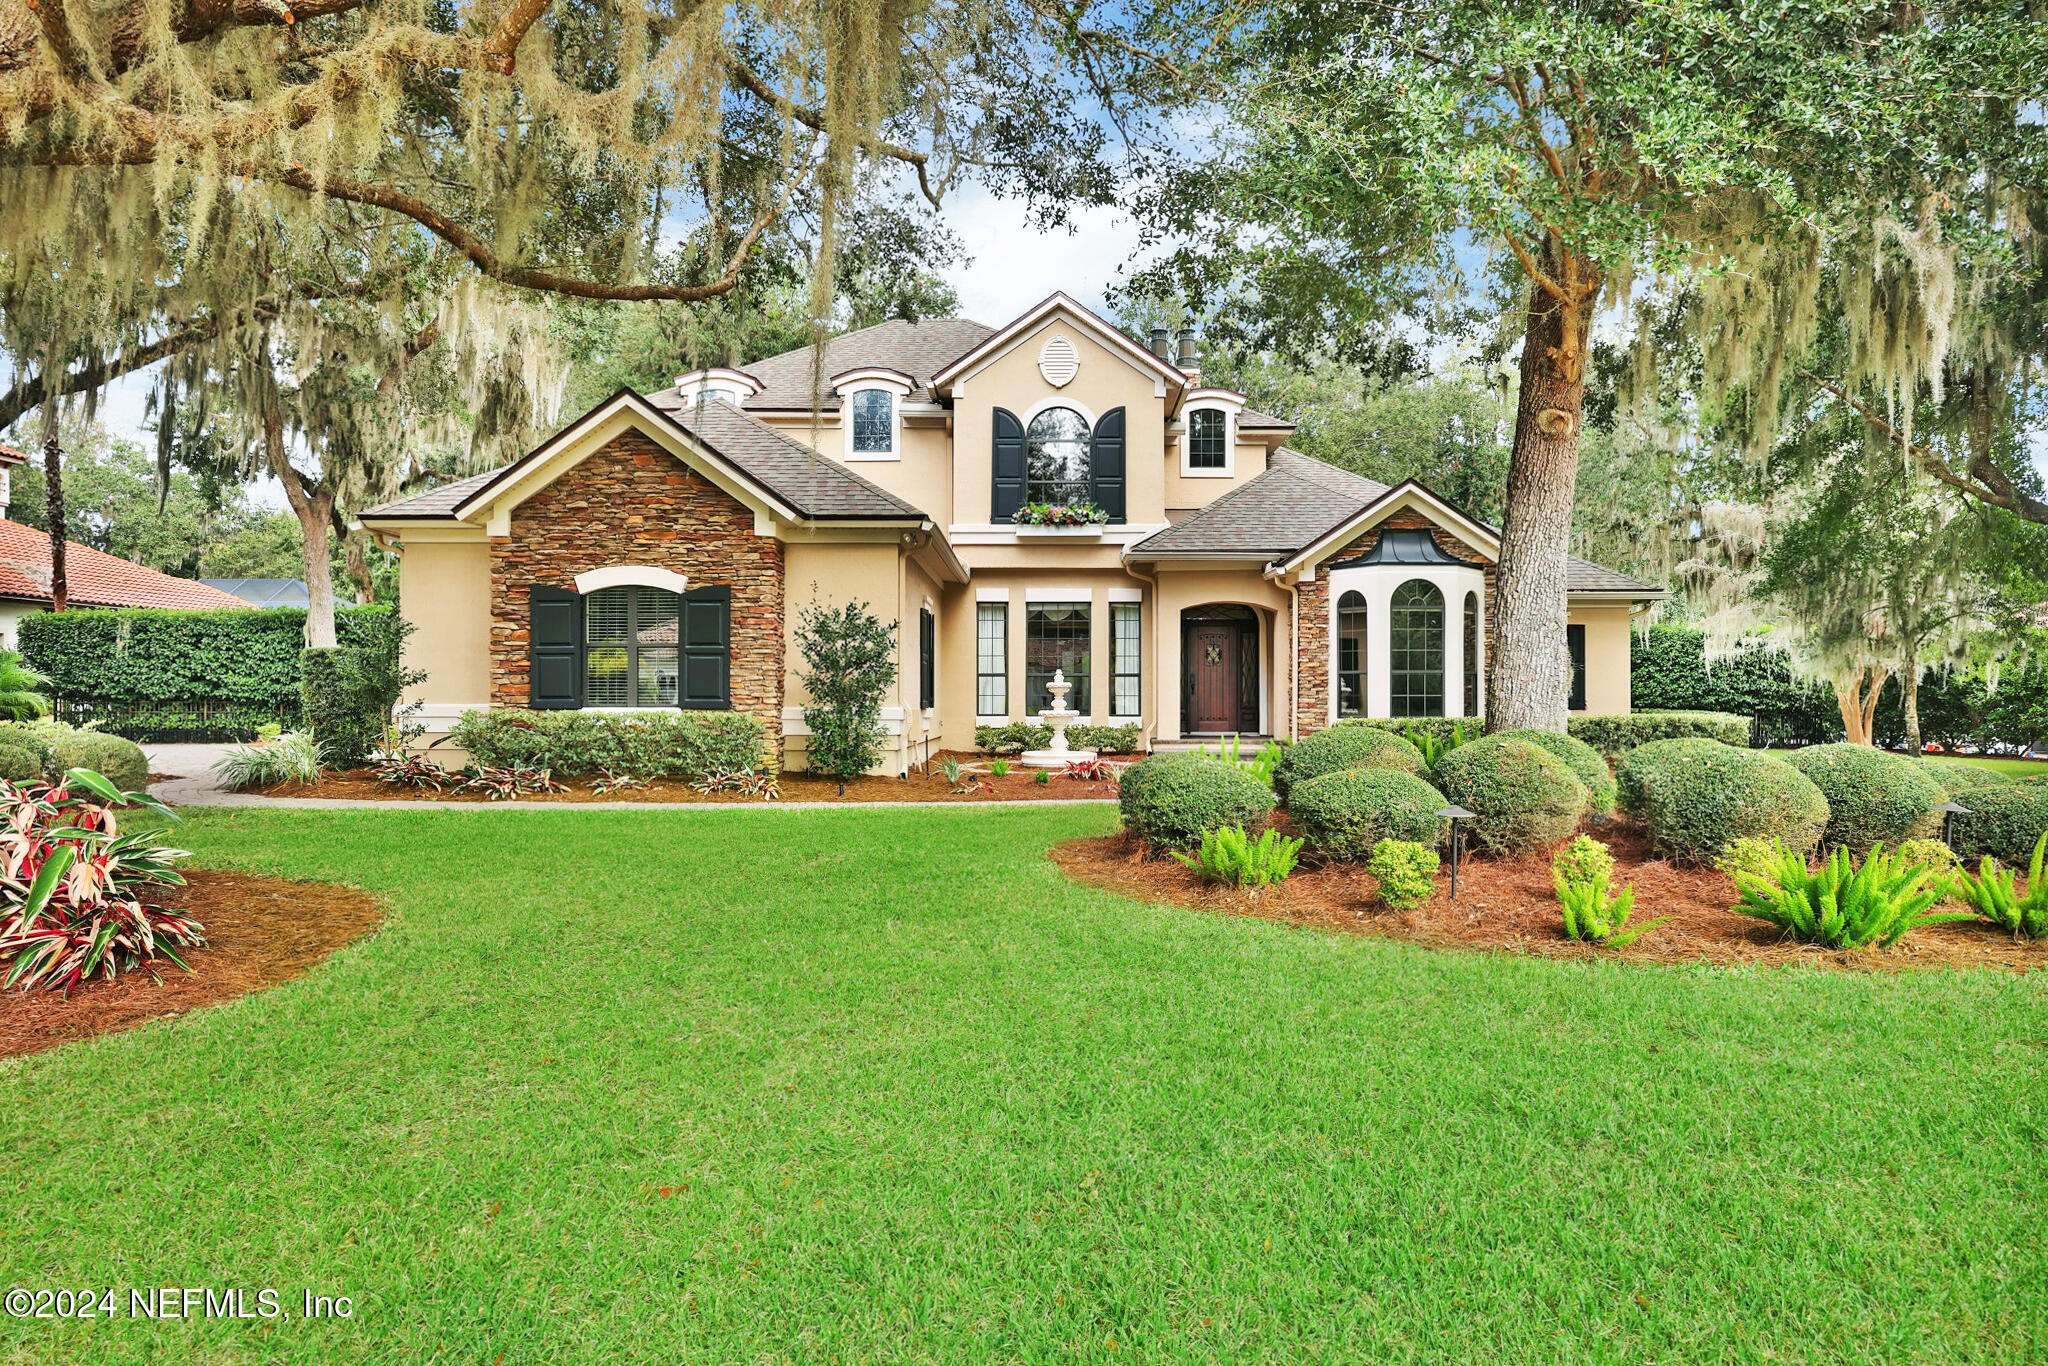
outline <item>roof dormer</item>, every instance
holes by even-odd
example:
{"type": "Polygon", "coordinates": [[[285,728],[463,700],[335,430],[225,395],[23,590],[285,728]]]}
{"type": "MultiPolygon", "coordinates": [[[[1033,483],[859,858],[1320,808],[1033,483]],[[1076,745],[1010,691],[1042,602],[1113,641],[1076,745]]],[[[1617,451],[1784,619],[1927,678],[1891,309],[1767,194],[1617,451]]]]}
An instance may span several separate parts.
{"type": "Polygon", "coordinates": [[[761,381],[744,371],[727,367],[711,367],[678,375],[675,383],[680,407],[687,410],[707,401],[721,400],[738,407],[763,388],[761,381]]]}

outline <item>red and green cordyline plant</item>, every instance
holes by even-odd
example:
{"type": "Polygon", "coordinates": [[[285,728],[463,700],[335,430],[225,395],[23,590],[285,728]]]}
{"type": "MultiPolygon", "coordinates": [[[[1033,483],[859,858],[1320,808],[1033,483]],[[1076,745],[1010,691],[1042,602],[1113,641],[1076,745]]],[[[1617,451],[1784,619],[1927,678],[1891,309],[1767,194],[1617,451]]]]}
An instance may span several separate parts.
{"type": "Polygon", "coordinates": [[[137,807],[170,817],[169,808],[145,793],[123,793],[97,772],[73,768],[58,785],[0,783],[0,962],[12,961],[5,985],[66,991],[97,973],[106,978],[162,957],[189,971],[176,948],[204,945],[203,926],[188,916],[147,903],[150,888],[184,883],[172,864],[188,852],[157,844],[147,832],[121,832],[115,812],[120,808],[137,807]]]}

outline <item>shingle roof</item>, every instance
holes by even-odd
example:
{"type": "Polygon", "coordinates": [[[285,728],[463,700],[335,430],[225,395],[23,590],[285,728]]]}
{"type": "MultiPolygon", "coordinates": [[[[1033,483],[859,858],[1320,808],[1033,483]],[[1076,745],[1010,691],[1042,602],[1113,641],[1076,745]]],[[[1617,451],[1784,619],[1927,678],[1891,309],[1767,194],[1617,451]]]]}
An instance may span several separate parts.
{"type": "MultiPolygon", "coordinates": [[[[893,320],[831,338],[824,343],[822,358],[810,346],[746,364],[743,368],[765,387],[744,402],[746,409],[806,410],[831,403],[829,377],[856,368],[893,368],[911,376],[916,383],[909,397],[914,401],[930,401],[929,376],[980,343],[997,330],[964,317],[915,321],[893,320]]],[[[678,406],[676,391],[671,387],[647,396],[658,406],[671,410],[678,406]]]]}
{"type": "Polygon", "coordinates": [[[1388,491],[1388,486],[1313,459],[1286,448],[1274,451],[1267,470],[1199,511],[1130,548],[1134,559],[1148,553],[1238,555],[1256,553],[1281,555],[1313,543],[1388,491]]]}
{"type": "Polygon", "coordinates": [[[230,594],[250,605],[264,607],[306,607],[309,601],[308,589],[303,581],[295,578],[203,578],[198,581],[230,594]]]}
{"type": "Polygon", "coordinates": [[[1282,429],[1292,431],[1297,425],[1285,418],[1248,409],[1239,413],[1237,424],[1240,430],[1263,429],[1282,429]]]}
{"type": "MultiPolygon", "coordinates": [[[[1127,557],[1140,560],[1151,555],[1268,555],[1278,558],[1314,544],[1390,491],[1388,486],[1282,447],[1274,452],[1267,471],[1176,524],[1131,547],[1127,557]]],[[[1573,556],[1568,561],[1567,591],[1578,593],[1625,592],[1656,594],[1662,591],[1631,576],[1573,556]]]]}
{"type": "MultiPolygon", "coordinates": [[[[238,598],[194,580],[179,578],[67,540],[66,564],[67,598],[72,605],[102,607],[148,607],[186,609],[240,608],[247,605],[238,598]]],[[[0,598],[50,602],[51,569],[49,536],[45,532],[8,520],[0,520],[0,598]]]]}
{"type": "MultiPolygon", "coordinates": [[[[874,519],[889,520],[924,519],[925,513],[848,469],[726,403],[714,400],[688,410],[666,412],[667,417],[806,518],[819,520],[874,519]]],[[[365,511],[362,517],[398,520],[452,518],[457,507],[512,468],[508,465],[365,511]]]]}

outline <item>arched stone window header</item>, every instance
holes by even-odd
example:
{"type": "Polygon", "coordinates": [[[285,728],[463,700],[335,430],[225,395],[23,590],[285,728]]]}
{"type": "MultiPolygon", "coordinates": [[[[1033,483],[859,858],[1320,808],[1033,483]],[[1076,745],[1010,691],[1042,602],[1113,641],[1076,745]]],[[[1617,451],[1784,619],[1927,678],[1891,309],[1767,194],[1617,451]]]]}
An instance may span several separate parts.
{"type": "Polygon", "coordinates": [[[586,595],[604,588],[627,586],[642,586],[662,589],[680,594],[689,590],[686,576],[671,570],[654,566],[622,565],[595,569],[576,576],[575,585],[578,592],[586,595]]]}

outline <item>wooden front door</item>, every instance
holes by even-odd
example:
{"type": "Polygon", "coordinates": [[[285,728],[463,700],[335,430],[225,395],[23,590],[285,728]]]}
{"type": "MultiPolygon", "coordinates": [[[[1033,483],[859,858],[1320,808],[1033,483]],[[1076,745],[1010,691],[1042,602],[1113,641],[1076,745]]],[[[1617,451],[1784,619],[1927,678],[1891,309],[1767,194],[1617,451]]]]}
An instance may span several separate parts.
{"type": "Polygon", "coordinates": [[[1188,677],[1187,730],[1199,733],[1219,733],[1239,730],[1240,711],[1240,650],[1244,633],[1236,623],[1197,623],[1188,628],[1186,649],[1188,677]]]}

